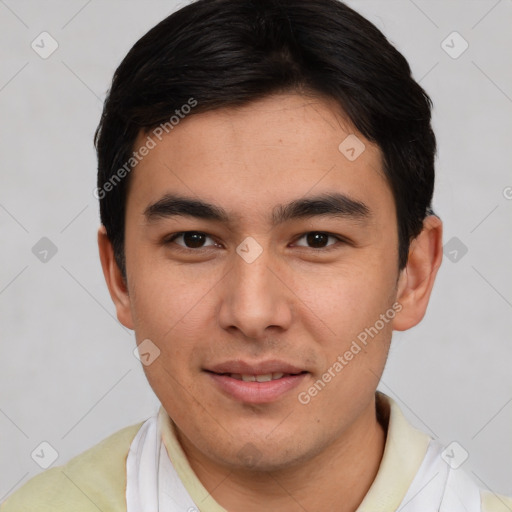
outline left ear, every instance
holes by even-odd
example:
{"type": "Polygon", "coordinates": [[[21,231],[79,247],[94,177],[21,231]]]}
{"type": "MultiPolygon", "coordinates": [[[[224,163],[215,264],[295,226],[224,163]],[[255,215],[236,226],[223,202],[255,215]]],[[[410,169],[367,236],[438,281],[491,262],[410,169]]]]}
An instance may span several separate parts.
{"type": "Polygon", "coordinates": [[[402,307],[395,317],[393,323],[393,329],[400,331],[406,330],[418,324],[425,315],[437,272],[442,262],[443,255],[442,236],[442,220],[433,214],[425,218],[422,231],[411,243],[406,266],[401,272],[398,280],[397,301],[402,307]]]}

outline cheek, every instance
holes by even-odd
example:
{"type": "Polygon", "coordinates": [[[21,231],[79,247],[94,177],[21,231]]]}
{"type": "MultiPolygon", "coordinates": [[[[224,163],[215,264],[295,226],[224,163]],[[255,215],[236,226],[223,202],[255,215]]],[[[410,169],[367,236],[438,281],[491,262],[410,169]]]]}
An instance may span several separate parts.
{"type": "Polygon", "coordinates": [[[384,262],[379,266],[360,263],[347,266],[351,270],[335,272],[327,279],[316,279],[316,287],[308,286],[306,281],[303,290],[305,301],[315,313],[309,329],[323,351],[323,367],[305,392],[312,398],[309,410],[315,417],[321,417],[325,408],[339,411],[342,415],[346,413],[349,403],[354,409],[360,404],[366,404],[371,398],[385,365],[392,333],[392,321],[395,314],[394,304],[394,274],[389,263],[384,262]],[[384,268],[386,264],[391,268],[384,268]]]}
{"type": "Polygon", "coordinates": [[[186,329],[194,318],[197,322],[197,311],[203,307],[208,291],[215,283],[213,272],[200,274],[194,265],[188,265],[181,266],[169,261],[153,248],[141,246],[132,253],[132,261],[127,262],[128,271],[132,270],[128,280],[130,285],[131,303],[135,324],[135,329],[138,335],[147,336],[151,335],[159,339],[163,338],[172,337],[174,331],[186,329]]]}
{"type": "Polygon", "coordinates": [[[133,295],[131,303],[137,340],[137,344],[148,338],[157,346],[160,353],[155,363],[144,368],[151,386],[161,390],[157,393],[158,397],[169,388],[178,394],[182,391],[180,384],[188,387],[194,384],[191,378],[199,366],[199,356],[211,342],[215,308],[213,302],[215,281],[211,280],[207,282],[195,273],[195,277],[174,266],[152,264],[139,268],[132,281],[133,295]]]}
{"type": "Polygon", "coordinates": [[[358,333],[374,324],[379,318],[392,305],[395,294],[395,272],[385,267],[390,265],[385,262],[373,265],[366,264],[361,257],[359,261],[318,272],[306,272],[294,280],[294,290],[300,299],[305,313],[303,318],[309,318],[317,324],[317,333],[321,339],[320,333],[325,333],[328,338],[345,343],[350,339],[356,337],[358,333]],[[306,314],[309,309],[310,313],[306,314]]]}

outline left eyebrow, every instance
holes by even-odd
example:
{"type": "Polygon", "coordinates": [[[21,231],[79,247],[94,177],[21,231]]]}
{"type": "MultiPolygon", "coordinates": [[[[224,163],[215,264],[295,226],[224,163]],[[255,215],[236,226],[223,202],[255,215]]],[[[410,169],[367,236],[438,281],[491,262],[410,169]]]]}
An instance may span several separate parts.
{"type": "Polygon", "coordinates": [[[365,203],[340,193],[328,193],[317,196],[295,200],[286,205],[279,205],[274,209],[273,216],[273,225],[280,224],[292,219],[305,218],[309,218],[317,216],[325,216],[341,218],[360,221],[369,219],[371,216],[371,210],[365,203]]]}
{"type": "MultiPolygon", "coordinates": [[[[365,203],[340,193],[327,193],[316,196],[297,199],[287,204],[274,207],[271,218],[273,225],[281,224],[291,220],[309,218],[320,216],[332,217],[358,221],[368,220],[371,216],[371,210],[365,203]]],[[[202,200],[174,194],[167,194],[144,210],[146,221],[151,222],[163,218],[168,218],[176,216],[185,216],[230,224],[230,217],[226,210],[220,207],[202,200]]]]}

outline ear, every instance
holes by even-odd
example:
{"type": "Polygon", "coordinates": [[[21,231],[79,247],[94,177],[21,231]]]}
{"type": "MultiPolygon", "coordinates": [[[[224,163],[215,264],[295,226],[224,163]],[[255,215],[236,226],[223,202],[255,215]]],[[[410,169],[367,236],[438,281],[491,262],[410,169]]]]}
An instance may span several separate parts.
{"type": "Polygon", "coordinates": [[[397,290],[397,301],[402,307],[395,317],[392,329],[401,331],[409,329],[419,323],[425,315],[437,272],[442,262],[443,255],[442,238],[442,221],[436,215],[430,215],[424,220],[422,232],[411,242],[406,266],[400,273],[397,290]]]}
{"type": "Polygon", "coordinates": [[[109,291],[111,297],[115,305],[118,319],[124,326],[130,329],[134,329],[131,311],[131,304],[127,286],[118,265],[114,257],[114,252],[112,244],[107,234],[105,227],[101,226],[98,231],[98,244],[101,263],[104,275],[109,291]]]}

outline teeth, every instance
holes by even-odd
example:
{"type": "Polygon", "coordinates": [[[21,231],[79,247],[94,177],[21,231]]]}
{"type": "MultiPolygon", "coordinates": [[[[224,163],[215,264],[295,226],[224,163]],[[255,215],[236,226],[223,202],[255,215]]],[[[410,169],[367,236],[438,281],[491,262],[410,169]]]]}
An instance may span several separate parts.
{"type": "Polygon", "coordinates": [[[234,374],[229,374],[230,377],[237,380],[241,380],[247,382],[267,382],[272,380],[276,380],[281,378],[286,374],[279,372],[272,373],[259,375],[234,374]]]}
{"type": "Polygon", "coordinates": [[[256,381],[259,382],[267,382],[272,380],[272,374],[265,374],[261,375],[257,375],[256,377],[256,381]]]}

